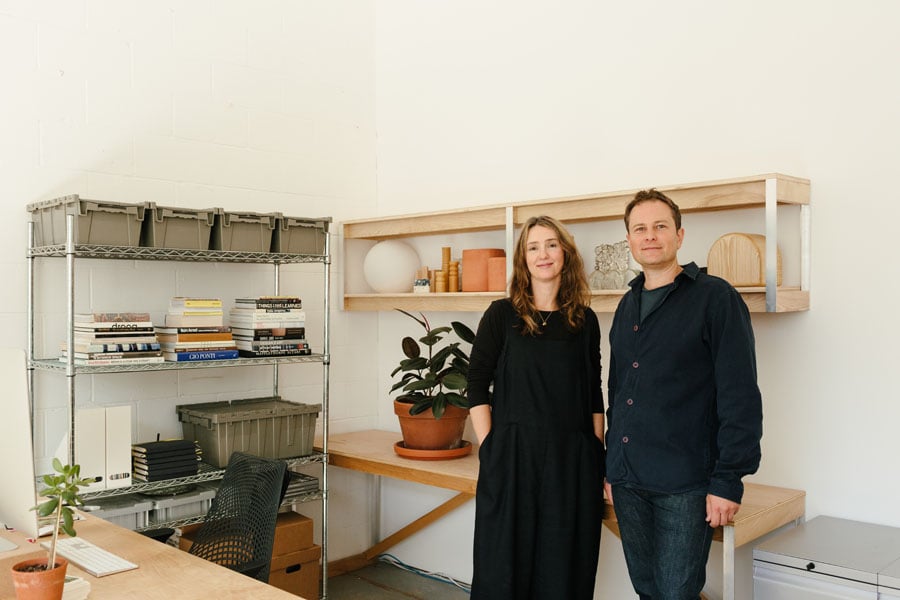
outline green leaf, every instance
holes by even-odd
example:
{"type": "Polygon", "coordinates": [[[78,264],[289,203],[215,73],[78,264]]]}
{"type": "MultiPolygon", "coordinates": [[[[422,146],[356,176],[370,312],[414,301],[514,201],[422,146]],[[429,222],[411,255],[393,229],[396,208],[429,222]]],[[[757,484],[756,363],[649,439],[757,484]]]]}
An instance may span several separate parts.
{"type": "Polygon", "coordinates": [[[416,391],[429,390],[439,385],[441,383],[437,380],[432,378],[423,378],[425,379],[409,382],[404,388],[404,390],[409,391],[416,391]]]}
{"type": "Polygon", "coordinates": [[[409,411],[411,415],[417,415],[432,407],[433,398],[429,397],[424,397],[416,402],[410,409],[409,411]]]}
{"type": "Polygon", "coordinates": [[[394,309],[408,316],[418,322],[421,326],[427,330],[427,325],[424,319],[420,319],[412,314],[402,309],[396,308],[394,309]]]}
{"type": "Polygon", "coordinates": [[[456,372],[449,372],[442,378],[442,384],[449,389],[462,390],[466,388],[467,384],[467,379],[463,374],[456,372]]]}
{"type": "Polygon", "coordinates": [[[63,471],[63,466],[61,462],[58,457],[54,457],[52,461],[52,466],[55,471],[62,473],[63,471]]]}
{"type": "Polygon", "coordinates": [[[411,359],[418,358],[421,354],[421,350],[419,345],[412,337],[406,336],[401,341],[402,350],[405,356],[411,359]]]}
{"type": "Polygon", "coordinates": [[[467,398],[457,393],[453,392],[449,392],[444,396],[446,396],[448,403],[453,405],[459,408],[468,409],[469,405],[467,398]]]}
{"type": "Polygon", "coordinates": [[[58,505],[59,501],[57,498],[52,498],[38,505],[37,508],[38,515],[41,517],[45,517],[50,515],[54,513],[58,505]]]}
{"type": "Polygon", "coordinates": [[[426,335],[420,338],[419,337],[419,341],[429,347],[433,346],[443,338],[442,334],[446,333],[450,331],[450,327],[441,327],[432,330],[426,335]]]}
{"type": "Polygon", "coordinates": [[[401,361],[400,366],[402,371],[421,370],[427,368],[427,360],[423,357],[416,358],[412,358],[406,359],[401,361]]]}
{"type": "Polygon", "coordinates": [[[432,413],[436,419],[440,419],[443,415],[445,411],[447,402],[446,401],[446,394],[442,393],[438,393],[435,397],[432,406],[432,413]]]}
{"type": "Polygon", "coordinates": [[[75,537],[74,523],[73,514],[72,510],[67,507],[62,507],[62,519],[61,528],[70,536],[75,537]]]}
{"type": "Polygon", "coordinates": [[[451,325],[454,331],[459,338],[468,343],[473,343],[475,339],[475,334],[468,326],[463,323],[456,321],[452,321],[451,325]]]}

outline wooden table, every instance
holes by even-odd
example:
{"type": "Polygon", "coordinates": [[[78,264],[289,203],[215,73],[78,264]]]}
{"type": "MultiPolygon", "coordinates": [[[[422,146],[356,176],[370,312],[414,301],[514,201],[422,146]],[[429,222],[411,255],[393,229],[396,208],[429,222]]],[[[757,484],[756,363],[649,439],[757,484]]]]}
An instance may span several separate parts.
{"type": "MultiPolygon", "coordinates": [[[[330,564],[329,569],[332,574],[353,570],[369,562],[392,546],[414,534],[474,497],[478,473],[477,448],[467,457],[443,461],[427,461],[406,459],[395,455],[392,445],[400,439],[400,433],[376,430],[330,435],[328,448],[329,464],[347,469],[414,482],[457,491],[458,494],[359,555],[330,564]]],[[[723,542],[723,599],[734,599],[734,563],[735,549],[789,523],[802,521],[805,513],[805,491],[746,483],[742,506],[732,522],[716,530],[714,538],[723,542]]],[[[604,523],[618,536],[618,527],[614,511],[609,505],[604,523]]]]}
{"type": "MultiPolygon", "coordinates": [[[[79,536],[138,565],[136,569],[99,578],[94,577],[70,563],[66,573],[83,577],[91,584],[90,599],[174,600],[190,599],[205,600],[209,598],[243,600],[250,598],[262,600],[297,600],[298,596],[268,585],[137,533],[87,514],[84,520],[75,523],[79,536]]],[[[0,554],[0,599],[4,600],[16,598],[9,570],[13,564],[30,557],[47,557],[47,553],[36,543],[28,541],[23,534],[16,532],[0,531],[0,536],[18,544],[18,548],[0,554]]]]}

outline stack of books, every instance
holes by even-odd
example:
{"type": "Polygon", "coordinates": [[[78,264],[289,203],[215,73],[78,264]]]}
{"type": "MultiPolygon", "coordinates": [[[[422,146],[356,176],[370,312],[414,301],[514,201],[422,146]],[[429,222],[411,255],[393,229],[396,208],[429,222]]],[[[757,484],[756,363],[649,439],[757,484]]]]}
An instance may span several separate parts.
{"type": "Polygon", "coordinates": [[[193,440],[165,440],[141,443],[132,445],[133,480],[143,482],[151,482],[194,475],[198,474],[200,458],[199,448],[193,440]]]}
{"type": "Polygon", "coordinates": [[[261,296],[248,298],[236,298],[234,307],[230,311],[230,322],[233,334],[240,356],[247,357],[262,357],[308,355],[311,351],[305,337],[305,312],[300,298],[295,296],[261,296]]]}
{"type": "Polygon", "coordinates": [[[63,592],[61,600],[83,600],[89,597],[91,587],[90,583],[86,579],[72,575],[66,575],[64,581],[63,592]]]}
{"type": "MultiPolygon", "coordinates": [[[[108,313],[78,313],[74,315],[74,345],[72,352],[74,364],[81,365],[143,364],[163,362],[162,351],[148,312],[110,312],[108,313]]],[[[60,361],[67,362],[69,351],[68,344],[64,342],[60,345],[61,351],[60,361]]]]}
{"type": "Polygon", "coordinates": [[[235,359],[239,356],[230,328],[225,326],[221,299],[213,298],[198,298],[176,297],[171,299],[165,327],[157,327],[156,332],[166,361],[178,362],[235,359]]]}

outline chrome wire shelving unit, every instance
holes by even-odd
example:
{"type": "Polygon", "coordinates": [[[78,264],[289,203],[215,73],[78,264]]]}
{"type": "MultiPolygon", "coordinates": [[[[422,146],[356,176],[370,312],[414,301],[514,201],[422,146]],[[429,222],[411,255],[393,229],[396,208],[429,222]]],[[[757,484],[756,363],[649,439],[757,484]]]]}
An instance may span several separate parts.
{"type": "MultiPolygon", "coordinates": [[[[322,599],[327,598],[328,480],[328,443],[329,427],[331,242],[329,232],[330,218],[320,219],[325,232],[323,254],[229,251],[77,244],[75,215],[66,214],[66,244],[35,246],[35,223],[28,222],[27,275],[27,358],[29,411],[34,422],[35,371],[45,371],[63,374],[67,377],[68,462],[74,463],[75,434],[75,376],[83,375],[258,366],[270,366],[273,370],[273,393],[278,395],[278,366],[287,364],[322,363],[322,451],[305,456],[284,459],[289,469],[320,462],[322,467],[319,489],[286,497],[283,507],[318,500],[322,500],[322,599]],[[274,295],[279,294],[280,264],[321,263],[323,275],[324,315],[322,352],[303,356],[264,357],[209,361],[85,366],[75,364],[71,353],[65,361],[55,358],[35,358],[35,267],[36,259],[59,258],[66,260],[67,346],[74,347],[75,265],[77,259],[146,260],[222,263],[252,263],[272,265],[274,272],[274,295]]],[[[159,493],[167,490],[187,487],[197,483],[216,481],[223,477],[224,469],[203,463],[196,475],[85,493],[84,500],[91,500],[135,493],[159,493]]],[[[185,518],[165,524],[154,524],[153,527],[186,525],[202,521],[202,516],[185,518]]]]}

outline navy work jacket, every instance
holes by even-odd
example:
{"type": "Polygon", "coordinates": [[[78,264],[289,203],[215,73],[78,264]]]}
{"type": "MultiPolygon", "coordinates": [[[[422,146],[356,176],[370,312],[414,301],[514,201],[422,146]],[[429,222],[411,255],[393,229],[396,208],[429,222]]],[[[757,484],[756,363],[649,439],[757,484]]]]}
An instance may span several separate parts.
{"type": "Polygon", "coordinates": [[[693,263],[686,264],[665,297],[642,322],[640,318],[640,297],[644,283],[643,273],[633,280],[616,311],[610,333],[611,358],[608,385],[607,481],[662,493],[708,493],[740,503],[743,492],[742,476],[755,472],[759,465],[762,428],[761,398],[757,382],[754,339],[749,312],[739,293],[725,280],[704,273],[693,263]]]}

